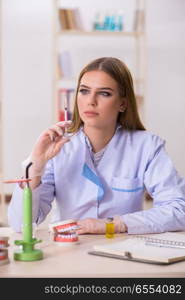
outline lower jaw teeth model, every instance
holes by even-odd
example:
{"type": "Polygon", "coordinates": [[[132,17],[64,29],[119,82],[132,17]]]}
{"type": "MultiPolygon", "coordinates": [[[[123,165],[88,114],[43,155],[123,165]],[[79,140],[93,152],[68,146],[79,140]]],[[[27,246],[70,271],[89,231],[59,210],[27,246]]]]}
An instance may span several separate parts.
{"type": "Polygon", "coordinates": [[[69,219],[71,220],[60,221],[62,222],[51,223],[49,226],[50,230],[53,234],[53,240],[56,244],[61,245],[69,245],[78,244],[79,242],[78,235],[76,232],[76,231],[78,228],[77,224],[75,220],[69,219]]]}
{"type": "Polygon", "coordinates": [[[7,237],[0,237],[0,265],[6,264],[9,263],[8,252],[7,247],[9,246],[8,241],[9,238],[7,237]]]}

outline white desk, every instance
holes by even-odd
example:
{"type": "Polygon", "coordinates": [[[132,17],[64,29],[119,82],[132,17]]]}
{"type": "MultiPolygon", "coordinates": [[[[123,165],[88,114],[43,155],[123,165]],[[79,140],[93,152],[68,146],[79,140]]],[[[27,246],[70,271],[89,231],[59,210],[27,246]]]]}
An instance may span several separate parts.
{"type": "Polygon", "coordinates": [[[113,240],[107,240],[104,235],[83,235],[79,236],[80,241],[79,245],[75,245],[72,247],[59,246],[54,244],[48,230],[40,229],[35,236],[42,239],[42,243],[38,244],[40,249],[42,249],[44,254],[44,259],[39,261],[27,262],[15,261],[13,258],[13,252],[18,248],[14,244],[14,239],[22,239],[22,235],[13,233],[8,228],[8,231],[0,227],[0,235],[10,235],[10,240],[9,255],[10,263],[5,265],[0,266],[0,277],[17,277],[21,278],[40,277],[50,278],[54,277],[67,278],[82,278],[86,277],[93,278],[108,277],[112,278],[116,277],[123,278],[140,278],[138,277],[151,278],[153,277],[158,278],[164,277],[165,278],[185,277],[185,261],[169,265],[158,265],[135,262],[97,256],[87,254],[94,244],[102,244],[108,242],[114,242],[123,239],[124,234],[116,235],[113,240]]]}

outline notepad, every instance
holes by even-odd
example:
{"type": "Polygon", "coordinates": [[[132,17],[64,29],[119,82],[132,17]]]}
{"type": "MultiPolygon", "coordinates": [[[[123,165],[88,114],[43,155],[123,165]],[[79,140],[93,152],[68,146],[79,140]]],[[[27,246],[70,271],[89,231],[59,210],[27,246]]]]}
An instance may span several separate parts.
{"type": "Polygon", "coordinates": [[[168,264],[180,261],[185,260],[185,234],[173,232],[168,232],[164,233],[158,234],[130,236],[122,241],[109,243],[109,242],[102,245],[95,245],[92,250],[87,253],[97,255],[104,256],[114,258],[122,259],[126,259],[132,261],[137,261],[150,263],[163,264],[168,264]]]}

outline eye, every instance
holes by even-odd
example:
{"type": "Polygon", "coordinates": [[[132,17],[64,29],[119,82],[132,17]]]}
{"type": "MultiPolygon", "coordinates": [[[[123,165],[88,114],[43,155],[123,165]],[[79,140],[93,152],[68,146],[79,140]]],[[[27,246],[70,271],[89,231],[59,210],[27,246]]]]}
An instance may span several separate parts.
{"type": "Polygon", "coordinates": [[[83,96],[84,95],[88,94],[89,90],[87,89],[81,88],[80,90],[79,88],[79,94],[80,92],[83,96]]]}
{"type": "Polygon", "coordinates": [[[101,91],[100,94],[101,95],[106,97],[110,97],[111,95],[111,93],[105,91],[101,91]]]}

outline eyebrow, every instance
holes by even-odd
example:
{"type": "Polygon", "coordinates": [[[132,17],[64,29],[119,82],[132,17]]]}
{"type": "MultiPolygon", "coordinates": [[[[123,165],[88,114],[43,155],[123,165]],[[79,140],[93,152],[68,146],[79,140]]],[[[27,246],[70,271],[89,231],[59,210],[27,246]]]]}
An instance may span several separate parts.
{"type": "MultiPolygon", "coordinates": [[[[101,87],[96,89],[101,90],[107,90],[114,91],[112,88],[108,87],[101,87]]],[[[83,88],[91,89],[91,88],[83,84],[81,84],[80,87],[85,87],[83,88]]]]}

